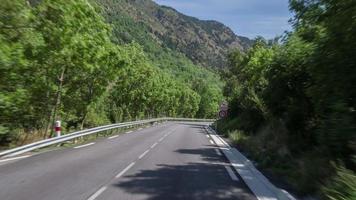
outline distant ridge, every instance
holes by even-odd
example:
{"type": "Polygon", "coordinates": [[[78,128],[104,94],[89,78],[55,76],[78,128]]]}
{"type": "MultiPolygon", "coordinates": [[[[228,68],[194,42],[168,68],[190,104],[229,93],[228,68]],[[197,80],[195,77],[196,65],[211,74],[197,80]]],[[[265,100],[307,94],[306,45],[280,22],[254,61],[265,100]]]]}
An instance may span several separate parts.
{"type": "Polygon", "coordinates": [[[151,0],[96,0],[104,9],[110,22],[115,26],[116,21],[125,20],[130,21],[140,27],[143,30],[138,30],[134,33],[130,33],[131,30],[116,32],[117,41],[123,41],[127,42],[131,40],[137,41],[143,43],[149,40],[158,44],[163,48],[167,48],[182,53],[196,64],[211,68],[220,69],[226,65],[226,56],[230,50],[235,49],[243,51],[251,47],[252,41],[246,37],[238,37],[230,28],[219,22],[211,20],[202,20],[182,14],[173,8],[165,6],[161,6],[151,0]]]}

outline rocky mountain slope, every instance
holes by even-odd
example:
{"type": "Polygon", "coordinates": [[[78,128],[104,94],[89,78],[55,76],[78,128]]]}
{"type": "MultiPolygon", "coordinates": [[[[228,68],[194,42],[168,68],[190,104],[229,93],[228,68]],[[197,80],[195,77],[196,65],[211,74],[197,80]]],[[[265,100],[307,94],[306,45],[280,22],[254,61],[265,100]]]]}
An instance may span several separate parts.
{"type": "Polygon", "coordinates": [[[221,23],[214,21],[206,21],[184,15],[169,7],[161,6],[150,0],[95,0],[98,4],[104,8],[104,13],[110,23],[114,25],[114,34],[118,42],[125,42],[136,41],[141,44],[147,49],[154,50],[158,45],[162,48],[169,49],[182,53],[196,64],[213,68],[222,68],[225,63],[227,53],[232,49],[246,50],[251,44],[251,39],[236,36],[231,29],[221,23]]]}

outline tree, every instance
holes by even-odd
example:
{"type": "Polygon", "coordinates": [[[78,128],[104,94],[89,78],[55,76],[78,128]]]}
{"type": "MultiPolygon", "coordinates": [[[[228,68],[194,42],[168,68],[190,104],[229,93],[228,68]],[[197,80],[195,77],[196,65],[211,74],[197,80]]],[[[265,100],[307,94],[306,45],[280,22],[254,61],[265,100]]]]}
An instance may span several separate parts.
{"type": "Polygon", "coordinates": [[[41,35],[32,29],[33,16],[29,6],[25,1],[17,0],[3,0],[0,6],[0,113],[0,143],[5,142],[2,140],[7,140],[11,134],[13,135],[15,129],[23,127],[31,131],[37,124],[32,122],[38,119],[33,111],[33,107],[30,103],[31,95],[31,90],[30,83],[34,80],[35,68],[31,61],[36,49],[41,43],[41,35]]]}
{"type": "Polygon", "coordinates": [[[65,2],[58,0],[43,0],[36,8],[35,13],[37,17],[36,30],[42,33],[44,40],[44,44],[38,54],[38,65],[41,66],[45,78],[41,81],[44,87],[40,88],[42,94],[46,94],[47,101],[40,100],[39,102],[46,104],[48,114],[47,123],[47,131],[55,120],[59,119],[65,109],[67,113],[74,112],[79,119],[73,119],[81,122],[82,128],[86,115],[88,105],[103,93],[110,80],[112,79],[113,61],[108,59],[115,59],[115,51],[110,43],[109,27],[105,24],[103,19],[89,3],[85,0],[70,0],[65,2]]]}

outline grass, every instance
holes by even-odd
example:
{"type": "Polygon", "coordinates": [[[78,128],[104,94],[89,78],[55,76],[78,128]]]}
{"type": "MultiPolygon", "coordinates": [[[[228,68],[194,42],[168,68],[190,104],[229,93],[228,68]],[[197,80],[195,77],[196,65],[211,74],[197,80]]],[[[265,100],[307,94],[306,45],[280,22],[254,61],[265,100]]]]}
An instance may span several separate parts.
{"type": "Polygon", "coordinates": [[[235,131],[230,131],[227,133],[228,137],[233,143],[233,144],[238,145],[245,143],[248,139],[248,137],[243,131],[237,130],[233,130],[235,131]]]}
{"type": "Polygon", "coordinates": [[[356,175],[354,171],[348,170],[343,167],[336,167],[337,171],[337,174],[323,187],[322,191],[325,198],[331,200],[355,200],[356,198],[356,175]]]}
{"type": "MultiPolygon", "coordinates": [[[[293,152],[289,146],[288,147],[289,134],[283,126],[277,123],[273,124],[268,124],[260,128],[256,133],[248,133],[237,129],[239,121],[235,119],[222,122],[220,121],[219,132],[224,134],[227,137],[250,159],[257,163],[259,169],[265,172],[272,177],[277,177],[282,180],[278,182],[286,183],[285,186],[292,189],[296,193],[301,196],[309,195],[322,197],[321,189],[325,183],[336,170],[330,165],[330,159],[325,156],[320,149],[312,149],[307,151],[303,150],[297,153],[293,152]]],[[[342,200],[352,200],[350,199],[339,199],[342,200]]],[[[329,199],[330,200],[339,200],[337,199],[329,199]]]]}

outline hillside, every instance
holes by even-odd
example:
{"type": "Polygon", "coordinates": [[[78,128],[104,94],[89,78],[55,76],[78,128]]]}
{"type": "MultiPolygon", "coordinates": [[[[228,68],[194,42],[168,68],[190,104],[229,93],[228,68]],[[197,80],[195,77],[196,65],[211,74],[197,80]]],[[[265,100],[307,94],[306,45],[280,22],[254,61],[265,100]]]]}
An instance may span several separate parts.
{"type": "Polygon", "coordinates": [[[96,0],[98,4],[104,8],[104,13],[109,22],[114,25],[114,30],[115,40],[120,43],[136,41],[145,47],[149,52],[156,51],[157,48],[167,51],[169,49],[181,53],[198,65],[211,68],[221,68],[225,66],[227,53],[232,49],[245,50],[251,45],[251,41],[247,38],[236,36],[231,29],[221,23],[214,21],[206,21],[184,15],[169,7],[161,6],[150,0],[96,0]]]}

